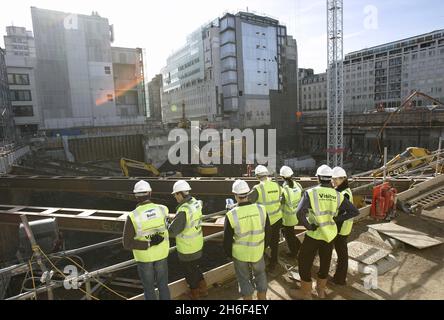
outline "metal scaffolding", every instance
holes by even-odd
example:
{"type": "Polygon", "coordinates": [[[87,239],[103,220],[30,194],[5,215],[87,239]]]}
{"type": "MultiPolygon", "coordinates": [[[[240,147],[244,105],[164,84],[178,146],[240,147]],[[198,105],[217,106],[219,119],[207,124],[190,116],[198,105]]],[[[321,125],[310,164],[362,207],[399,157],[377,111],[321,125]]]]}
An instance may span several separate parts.
{"type": "Polygon", "coordinates": [[[327,53],[327,137],[327,163],[331,166],[342,166],[343,160],[343,0],[327,0],[327,36],[328,40],[327,53]]]}

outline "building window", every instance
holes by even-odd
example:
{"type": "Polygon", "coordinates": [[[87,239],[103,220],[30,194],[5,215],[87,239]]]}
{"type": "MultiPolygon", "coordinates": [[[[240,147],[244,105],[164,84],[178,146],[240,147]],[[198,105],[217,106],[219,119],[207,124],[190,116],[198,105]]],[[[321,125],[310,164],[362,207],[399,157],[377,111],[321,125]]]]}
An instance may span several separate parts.
{"type": "Polygon", "coordinates": [[[107,94],[107,100],[110,102],[115,101],[113,99],[113,95],[111,94],[107,94]]]}
{"type": "Polygon", "coordinates": [[[27,74],[8,74],[8,83],[11,85],[28,85],[30,84],[29,79],[29,75],[27,74]]]}
{"type": "Polygon", "coordinates": [[[21,106],[13,106],[13,113],[15,117],[30,117],[34,116],[33,109],[32,105],[25,105],[21,106]]]}
{"type": "Polygon", "coordinates": [[[105,73],[106,74],[110,75],[111,73],[111,67],[110,66],[106,66],[104,67],[105,73]]]}
{"type": "Polygon", "coordinates": [[[32,99],[30,90],[10,90],[11,96],[11,101],[31,101],[32,99]]]}

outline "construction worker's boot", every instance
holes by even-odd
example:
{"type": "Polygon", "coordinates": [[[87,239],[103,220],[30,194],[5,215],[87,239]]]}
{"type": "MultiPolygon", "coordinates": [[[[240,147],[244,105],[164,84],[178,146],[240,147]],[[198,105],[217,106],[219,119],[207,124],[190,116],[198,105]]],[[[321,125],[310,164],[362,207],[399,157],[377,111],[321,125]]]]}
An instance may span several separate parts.
{"type": "Polygon", "coordinates": [[[266,293],[267,292],[257,292],[257,299],[260,300],[267,300],[266,293]]]}
{"type": "Polygon", "coordinates": [[[188,293],[188,297],[192,300],[198,300],[200,296],[200,292],[199,288],[195,288],[197,289],[190,289],[190,291],[188,293]]]}
{"type": "Polygon", "coordinates": [[[320,299],[325,299],[326,297],[325,291],[328,278],[324,279],[321,279],[317,278],[316,286],[316,290],[320,299]]]}
{"type": "Polygon", "coordinates": [[[312,300],[312,281],[307,282],[305,281],[301,281],[300,289],[291,289],[289,293],[290,297],[296,300],[312,300]]]}
{"type": "Polygon", "coordinates": [[[201,297],[207,297],[208,295],[208,289],[207,284],[205,280],[206,279],[202,279],[199,283],[199,288],[198,286],[199,292],[201,297]]]}
{"type": "Polygon", "coordinates": [[[253,300],[253,296],[251,295],[249,296],[243,296],[243,300],[253,300]]]}

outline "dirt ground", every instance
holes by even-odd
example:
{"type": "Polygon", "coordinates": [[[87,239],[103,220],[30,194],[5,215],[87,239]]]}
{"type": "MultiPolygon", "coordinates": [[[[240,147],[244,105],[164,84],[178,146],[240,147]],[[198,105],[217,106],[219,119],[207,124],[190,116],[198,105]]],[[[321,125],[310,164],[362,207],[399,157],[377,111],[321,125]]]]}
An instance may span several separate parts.
{"type": "MultiPolygon", "coordinates": [[[[364,289],[364,274],[349,273],[347,286],[335,286],[329,283],[327,291],[328,299],[343,300],[385,300],[418,299],[425,300],[444,299],[444,244],[424,249],[418,249],[402,243],[399,248],[393,249],[392,253],[400,264],[396,268],[378,277],[377,289],[364,289]]],[[[432,237],[444,241],[444,204],[441,206],[429,211],[424,210],[420,215],[408,215],[404,213],[399,213],[394,222],[402,226],[426,233],[432,237]]],[[[289,300],[288,290],[297,286],[295,281],[290,279],[282,266],[275,274],[268,274],[269,283],[268,298],[275,300],[289,300]]],[[[350,237],[349,241],[357,240],[386,249],[386,245],[371,238],[367,231],[370,224],[379,223],[369,218],[356,224],[350,237]]],[[[211,289],[208,299],[241,299],[235,279],[219,287],[211,289]]],[[[285,252],[286,248],[282,247],[281,252],[285,252]]]]}

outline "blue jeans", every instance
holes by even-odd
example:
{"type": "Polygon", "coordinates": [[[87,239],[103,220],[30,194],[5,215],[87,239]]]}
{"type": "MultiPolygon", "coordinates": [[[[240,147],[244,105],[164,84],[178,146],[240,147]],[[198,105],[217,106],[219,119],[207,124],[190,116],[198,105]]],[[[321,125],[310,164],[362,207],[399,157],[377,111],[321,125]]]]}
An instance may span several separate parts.
{"type": "Polygon", "coordinates": [[[157,287],[159,291],[159,300],[170,300],[170,294],[168,286],[168,259],[167,258],[157,261],[144,263],[142,262],[137,262],[137,267],[139,276],[141,280],[144,290],[144,295],[146,300],[158,300],[155,292],[155,283],[157,283],[157,287]]]}
{"type": "Polygon", "coordinates": [[[242,296],[249,296],[253,294],[255,289],[259,292],[263,293],[267,291],[267,280],[266,275],[264,258],[262,257],[259,261],[254,263],[248,262],[244,262],[237,260],[233,258],[233,261],[237,279],[239,284],[240,292],[242,296]]]}

